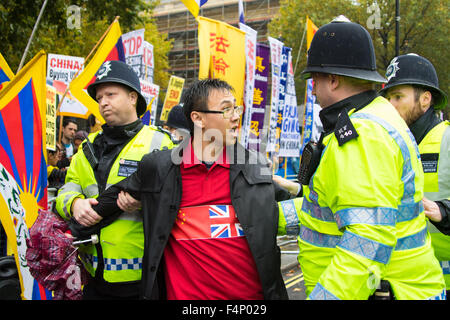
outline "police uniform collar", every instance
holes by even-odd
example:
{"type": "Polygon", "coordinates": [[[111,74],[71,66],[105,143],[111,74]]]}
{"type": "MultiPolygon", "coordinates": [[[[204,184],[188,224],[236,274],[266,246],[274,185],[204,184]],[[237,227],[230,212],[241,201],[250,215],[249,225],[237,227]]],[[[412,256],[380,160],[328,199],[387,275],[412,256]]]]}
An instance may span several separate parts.
{"type": "Polygon", "coordinates": [[[143,126],[141,119],[137,119],[136,121],[126,125],[120,126],[110,126],[106,124],[102,125],[103,133],[106,136],[110,138],[116,139],[133,137],[143,126]]]}
{"type": "Polygon", "coordinates": [[[432,105],[424,114],[413,123],[409,127],[415,139],[417,144],[420,144],[423,139],[431,129],[441,122],[441,121],[435,113],[435,109],[432,105]]]}
{"type": "Polygon", "coordinates": [[[373,90],[369,90],[352,96],[338,102],[328,107],[324,108],[320,111],[319,116],[323,125],[324,133],[327,134],[334,130],[338,119],[338,115],[344,110],[347,112],[353,109],[359,110],[366,106],[378,96],[377,92],[373,90]]]}

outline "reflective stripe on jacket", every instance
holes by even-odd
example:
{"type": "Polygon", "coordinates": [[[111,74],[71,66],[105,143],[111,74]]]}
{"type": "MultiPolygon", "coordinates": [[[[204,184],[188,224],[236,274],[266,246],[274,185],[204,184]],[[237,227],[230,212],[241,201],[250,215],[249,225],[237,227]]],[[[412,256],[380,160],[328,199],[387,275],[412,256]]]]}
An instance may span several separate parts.
{"type": "MultiPolygon", "coordinates": [[[[99,264],[103,269],[103,278],[108,282],[121,282],[136,281],[141,279],[144,241],[142,215],[140,211],[134,212],[123,212],[116,221],[101,230],[99,237],[102,254],[100,258],[95,245],[80,246],[80,256],[87,270],[94,276],[99,264]]],[[[85,155],[81,146],[73,158],[66,177],[66,183],[60,190],[56,202],[56,209],[61,216],[66,219],[71,217],[71,206],[75,198],[97,198],[99,192],[94,172],[85,155]]],[[[112,166],[107,181],[107,187],[125,179],[124,173],[130,169],[124,167],[133,163],[137,170],[137,164],[144,155],[156,149],[173,148],[173,143],[167,135],[150,126],[144,126],[127,144],[120,152],[112,166]]],[[[99,132],[89,135],[88,139],[93,143],[99,132]]]]}
{"type": "Polygon", "coordinates": [[[340,146],[334,134],[327,135],[323,140],[325,147],[319,165],[308,186],[304,186],[304,196],[303,200],[280,205],[279,229],[288,226],[297,231],[300,250],[299,258],[309,299],[367,299],[376,289],[381,279],[388,280],[397,299],[426,299],[441,294],[445,286],[439,263],[433,254],[430,238],[426,230],[426,221],[421,200],[423,196],[423,175],[417,146],[413,141],[411,133],[392,105],[382,97],[377,97],[370,104],[349,116],[359,136],[340,146]],[[294,207],[298,210],[283,210],[294,207]],[[298,219],[291,213],[296,211],[298,219]]]}

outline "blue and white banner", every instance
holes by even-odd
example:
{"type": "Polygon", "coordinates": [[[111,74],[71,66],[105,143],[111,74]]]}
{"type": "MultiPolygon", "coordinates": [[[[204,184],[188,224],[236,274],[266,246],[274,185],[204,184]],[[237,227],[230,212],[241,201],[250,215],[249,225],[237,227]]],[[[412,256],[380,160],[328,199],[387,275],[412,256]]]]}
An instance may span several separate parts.
{"type": "Polygon", "coordinates": [[[304,148],[306,145],[311,139],[312,132],[313,128],[313,112],[315,100],[315,96],[312,94],[313,86],[313,81],[312,79],[308,79],[306,85],[306,93],[305,114],[303,128],[304,128],[302,146],[300,152],[302,153],[304,148]]]}
{"type": "Polygon", "coordinates": [[[299,122],[298,112],[295,89],[294,76],[292,62],[291,48],[283,47],[283,53],[287,51],[288,59],[287,70],[284,100],[284,105],[281,130],[279,157],[299,157],[301,136],[299,122]]]}

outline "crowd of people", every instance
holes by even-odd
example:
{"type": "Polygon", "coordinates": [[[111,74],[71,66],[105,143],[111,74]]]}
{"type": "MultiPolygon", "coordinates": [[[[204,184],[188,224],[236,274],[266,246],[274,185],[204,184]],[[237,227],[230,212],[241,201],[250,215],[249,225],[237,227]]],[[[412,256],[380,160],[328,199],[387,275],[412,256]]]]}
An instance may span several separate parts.
{"type": "Polygon", "coordinates": [[[238,142],[239,124],[244,107],[237,106],[233,88],[225,81],[217,79],[198,80],[183,93],[181,104],[172,108],[164,128],[143,125],[139,117],[147,110],[137,75],[124,62],[112,61],[88,88],[88,94],[97,101],[105,124],[89,133],[77,130],[76,122],[68,120],[63,123],[61,144],[48,153],[49,186],[59,188],[54,211],[68,223],[74,237],[81,238],[97,233],[99,242],[79,246],[79,256],[88,274],[88,282],[83,288],[83,299],[255,300],[268,299],[289,299],[280,269],[280,254],[276,235],[287,234],[298,236],[299,255],[298,260],[303,273],[307,297],[312,300],[345,299],[385,299],[443,300],[450,285],[450,122],[441,120],[435,113],[447,105],[447,95],[439,87],[436,71],[427,59],[413,53],[394,57],[386,71],[386,78],[377,73],[375,54],[370,35],[360,24],[334,21],[319,28],[311,42],[304,77],[314,79],[313,93],[321,107],[319,115],[324,130],[304,148],[297,183],[273,175],[270,161],[263,155],[246,149],[238,142]]]}

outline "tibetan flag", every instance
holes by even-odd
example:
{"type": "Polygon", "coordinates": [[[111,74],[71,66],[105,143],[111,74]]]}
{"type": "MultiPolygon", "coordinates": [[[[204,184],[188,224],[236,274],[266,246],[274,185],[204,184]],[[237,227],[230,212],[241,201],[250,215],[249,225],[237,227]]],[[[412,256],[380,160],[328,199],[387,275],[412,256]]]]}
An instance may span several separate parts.
{"type": "Polygon", "coordinates": [[[0,93],[0,216],[0,220],[7,234],[8,243],[14,254],[19,272],[22,290],[22,298],[27,299],[38,298],[45,299],[51,296],[36,283],[29,271],[25,257],[27,247],[25,241],[29,236],[29,229],[37,218],[39,209],[47,209],[47,181],[45,121],[46,109],[46,53],[42,50],[18,73],[0,93]]]}
{"type": "Polygon", "coordinates": [[[6,84],[6,82],[10,81],[14,76],[14,75],[1,53],[0,54],[0,91],[6,84]]]}
{"type": "Polygon", "coordinates": [[[90,97],[86,90],[88,86],[96,80],[96,74],[101,65],[106,61],[117,60],[125,62],[125,58],[124,49],[121,36],[122,35],[119,23],[116,19],[112,24],[110,29],[87,66],[84,69],[77,77],[73,79],[69,86],[72,95],[103,123],[105,122],[99,111],[98,104],[94,99],[90,97]]]}
{"type": "Polygon", "coordinates": [[[198,37],[200,56],[199,79],[216,78],[223,80],[230,84],[234,89],[235,96],[237,105],[243,105],[243,98],[245,79],[246,62],[245,59],[245,32],[223,22],[199,16],[198,18],[199,26],[198,37]]]}
{"type": "Polygon", "coordinates": [[[181,0],[191,13],[193,16],[197,18],[198,15],[201,7],[205,4],[206,4],[208,0],[181,0]]]}

